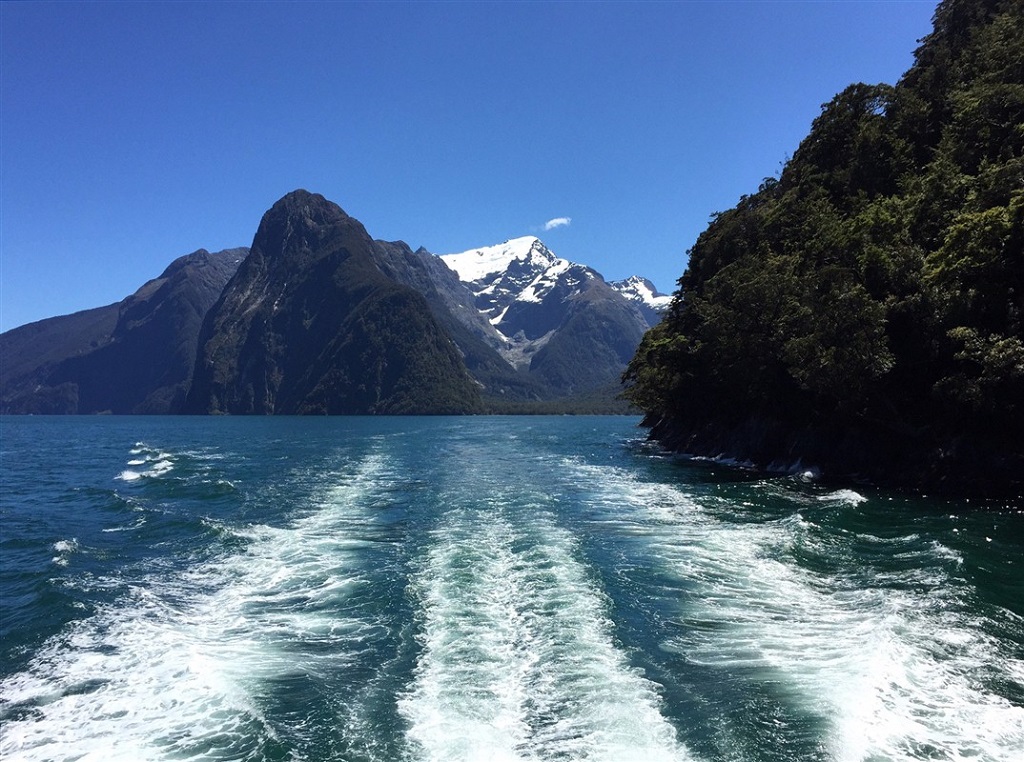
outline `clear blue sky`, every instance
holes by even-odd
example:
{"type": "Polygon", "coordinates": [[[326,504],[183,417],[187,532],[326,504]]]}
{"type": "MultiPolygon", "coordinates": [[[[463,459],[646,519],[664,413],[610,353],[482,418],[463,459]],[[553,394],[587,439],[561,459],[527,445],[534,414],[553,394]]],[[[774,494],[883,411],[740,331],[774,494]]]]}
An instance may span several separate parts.
{"type": "Polygon", "coordinates": [[[668,292],[685,267],[686,254],[713,212],[731,207],[792,154],[824,102],[853,81],[894,83],[911,64],[917,41],[929,32],[935,0],[708,1],[704,2],[260,2],[0,2],[0,329],[113,302],[129,294],[182,253],[250,244],[261,216],[282,194],[299,187],[323,194],[363,222],[372,236],[448,253],[536,233],[561,257],[591,265],[611,280],[642,273],[668,292]],[[568,216],[572,224],[543,232],[545,221],[568,216]]]}

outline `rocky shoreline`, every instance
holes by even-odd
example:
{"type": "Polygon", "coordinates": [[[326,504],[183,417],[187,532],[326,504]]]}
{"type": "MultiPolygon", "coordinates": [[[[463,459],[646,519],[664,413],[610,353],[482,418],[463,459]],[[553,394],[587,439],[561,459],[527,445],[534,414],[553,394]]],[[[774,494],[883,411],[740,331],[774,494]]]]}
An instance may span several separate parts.
{"type": "Polygon", "coordinates": [[[793,426],[778,419],[762,416],[729,422],[713,421],[683,421],[648,415],[640,425],[649,429],[649,437],[667,450],[685,456],[751,468],[766,473],[813,474],[814,478],[829,482],[865,484],[922,494],[1014,500],[1024,505],[1024,454],[1003,452],[993,443],[966,437],[944,439],[919,432],[884,430],[882,426],[852,425],[845,427],[793,426]]]}

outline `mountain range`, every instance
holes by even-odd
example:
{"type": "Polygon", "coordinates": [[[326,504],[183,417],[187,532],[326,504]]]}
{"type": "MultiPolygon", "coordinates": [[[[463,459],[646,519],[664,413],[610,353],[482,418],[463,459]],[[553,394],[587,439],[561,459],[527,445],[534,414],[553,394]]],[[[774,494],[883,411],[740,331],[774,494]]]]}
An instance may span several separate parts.
{"type": "Polygon", "coordinates": [[[185,255],[120,303],[29,324],[0,334],[0,412],[46,414],[104,413],[345,414],[441,414],[494,412],[613,412],[626,407],[617,397],[621,374],[647,329],[656,323],[669,300],[640,276],[609,284],[594,269],[556,257],[537,237],[527,237],[461,253],[438,256],[400,242],[374,241],[360,222],[320,195],[298,189],[279,200],[263,217],[250,247],[185,255]]]}

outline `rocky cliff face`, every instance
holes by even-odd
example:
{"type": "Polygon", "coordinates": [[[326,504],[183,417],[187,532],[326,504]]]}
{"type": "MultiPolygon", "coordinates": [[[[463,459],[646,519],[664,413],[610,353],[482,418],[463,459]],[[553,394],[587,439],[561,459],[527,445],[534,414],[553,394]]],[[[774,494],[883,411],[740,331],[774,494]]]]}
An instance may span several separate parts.
{"type": "Polygon", "coordinates": [[[476,307],[473,294],[451,269],[438,258],[422,248],[414,251],[404,242],[376,241],[375,259],[382,271],[391,278],[414,289],[425,297],[435,317],[457,346],[467,368],[480,386],[483,395],[493,400],[534,401],[558,396],[558,390],[550,388],[528,374],[526,370],[513,367],[500,353],[507,342],[476,307]]]}
{"type": "Polygon", "coordinates": [[[248,251],[243,248],[210,253],[203,249],[175,260],[164,272],[118,304],[21,326],[0,336],[0,352],[4,357],[4,370],[0,378],[0,409],[6,413],[172,413],[180,410],[192,377],[201,322],[248,251]]]}
{"type": "Polygon", "coordinates": [[[466,413],[481,409],[480,394],[455,345],[435,318],[424,295],[386,275],[377,262],[377,246],[359,222],[321,196],[297,190],[284,197],[265,214],[254,239],[250,254],[204,321],[192,389],[186,407],[189,412],[247,414],[466,413]]]}

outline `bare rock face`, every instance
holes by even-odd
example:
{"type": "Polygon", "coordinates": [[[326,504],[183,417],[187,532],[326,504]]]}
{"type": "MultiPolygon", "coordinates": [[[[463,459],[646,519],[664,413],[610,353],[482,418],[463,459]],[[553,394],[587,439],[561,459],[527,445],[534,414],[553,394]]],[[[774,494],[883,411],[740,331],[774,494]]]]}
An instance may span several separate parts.
{"type": "Polygon", "coordinates": [[[480,410],[480,393],[453,342],[433,315],[425,296],[387,276],[377,264],[375,244],[359,222],[322,197],[299,189],[282,198],[263,216],[249,255],[205,319],[200,338],[200,349],[185,410],[195,413],[264,414],[462,413],[480,410]]]}

